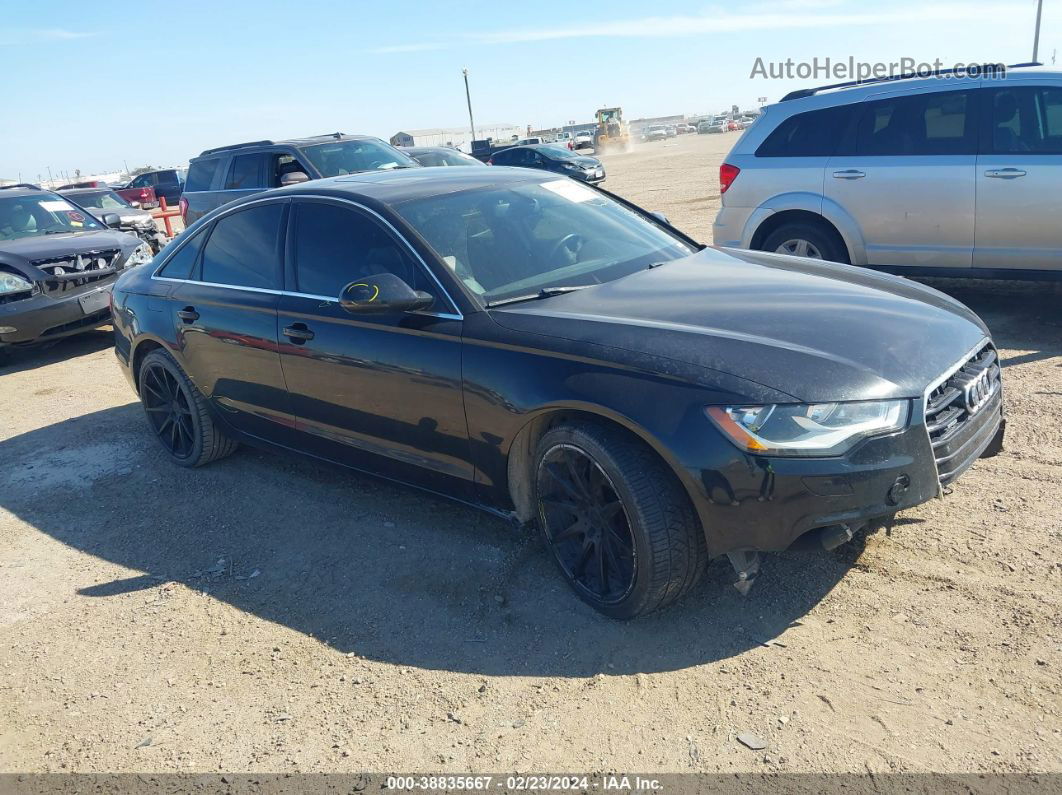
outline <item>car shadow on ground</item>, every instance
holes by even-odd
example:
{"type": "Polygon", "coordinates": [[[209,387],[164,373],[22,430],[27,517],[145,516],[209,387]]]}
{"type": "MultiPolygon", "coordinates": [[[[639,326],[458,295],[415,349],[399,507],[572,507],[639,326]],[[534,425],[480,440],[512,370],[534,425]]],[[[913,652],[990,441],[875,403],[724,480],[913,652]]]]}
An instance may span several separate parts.
{"type": "Polygon", "coordinates": [[[761,575],[746,598],[735,592],[730,565],[714,561],[704,581],[678,605],[633,622],[616,622],[597,615],[570,593],[537,537],[493,516],[440,498],[326,464],[243,448],[229,459],[189,471],[169,463],[151,435],[138,404],[132,403],[37,429],[0,443],[0,505],[33,527],[75,549],[132,570],[119,576],[92,576],[93,567],[76,567],[69,596],[79,600],[145,599],[143,592],[176,581],[256,616],[318,639],[336,650],[395,664],[489,675],[583,676],[674,670],[729,657],[769,641],[803,618],[858,562],[863,538],[835,552],[794,552],[766,557],[761,575]]]}
{"type": "Polygon", "coordinates": [[[113,332],[109,327],[100,330],[96,330],[64,338],[44,346],[12,347],[0,352],[0,376],[17,372],[32,370],[65,360],[96,352],[113,346],[114,341],[113,332]]]}

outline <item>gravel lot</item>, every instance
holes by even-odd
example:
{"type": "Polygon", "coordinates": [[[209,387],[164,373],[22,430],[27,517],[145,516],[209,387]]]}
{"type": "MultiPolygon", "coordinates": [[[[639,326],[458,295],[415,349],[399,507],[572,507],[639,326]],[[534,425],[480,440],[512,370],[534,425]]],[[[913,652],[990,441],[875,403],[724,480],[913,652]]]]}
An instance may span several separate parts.
{"type": "MultiPolygon", "coordinates": [[[[904,513],[892,532],[863,536],[834,552],[772,555],[747,599],[735,592],[728,567],[716,561],[702,586],[674,609],[625,625],[599,617],[568,592],[537,539],[473,510],[338,469],[246,449],[212,467],[190,472],[165,462],[114,359],[107,330],[18,356],[0,378],[0,771],[761,771],[1062,771],[1062,562],[1062,294],[1048,286],[943,284],[984,316],[1002,353],[1009,425],[1006,453],[975,465],[946,498],[904,513]],[[751,751],[735,739],[750,731],[767,741],[767,750],[751,751]]],[[[667,216],[706,242],[716,207],[717,166],[736,135],[681,137],[605,158],[609,188],[667,216]]]]}

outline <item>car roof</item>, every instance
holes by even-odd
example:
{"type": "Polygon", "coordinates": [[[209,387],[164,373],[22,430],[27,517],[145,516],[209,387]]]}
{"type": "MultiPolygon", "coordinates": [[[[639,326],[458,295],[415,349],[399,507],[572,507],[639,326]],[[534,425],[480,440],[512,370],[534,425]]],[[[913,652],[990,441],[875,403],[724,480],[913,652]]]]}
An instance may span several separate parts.
{"type": "Polygon", "coordinates": [[[331,142],[349,140],[362,140],[375,139],[374,136],[338,133],[313,136],[275,140],[264,140],[227,145],[204,150],[197,158],[217,156],[231,151],[284,146],[300,147],[331,142]]]}
{"type": "Polygon", "coordinates": [[[401,152],[410,153],[423,153],[440,152],[465,154],[455,147],[447,146],[420,146],[418,147],[397,147],[401,152]]]}
{"type": "Polygon", "coordinates": [[[8,198],[14,196],[53,195],[53,191],[35,186],[23,185],[17,185],[13,186],[0,188],[0,198],[8,198]]]}
{"type": "Polygon", "coordinates": [[[102,185],[98,187],[62,189],[56,192],[66,195],[78,195],[103,192],[114,192],[114,189],[106,185],[102,185]]]}
{"type": "Polygon", "coordinates": [[[470,191],[567,179],[552,173],[532,169],[498,166],[486,168],[471,165],[442,168],[418,168],[372,171],[321,179],[259,193],[247,198],[253,201],[268,195],[325,195],[373,201],[388,205],[396,205],[409,201],[470,191]]]}

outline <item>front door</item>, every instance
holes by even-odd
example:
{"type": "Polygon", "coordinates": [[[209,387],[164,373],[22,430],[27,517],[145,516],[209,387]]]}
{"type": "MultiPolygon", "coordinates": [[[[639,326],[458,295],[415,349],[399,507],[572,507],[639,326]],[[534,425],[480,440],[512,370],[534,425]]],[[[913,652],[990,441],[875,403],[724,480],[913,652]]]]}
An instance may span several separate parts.
{"type": "Polygon", "coordinates": [[[976,174],[977,198],[977,223],[974,267],[990,269],[1021,269],[1062,270],[1062,236],[1055,225],[1062,214],[1062,83],[1022,85],[1008,79],[1006,87],[985,89],[985,107],[987,126],[982,136],[982,153],[979,157],[976,174]]]}
{"type": "Polygon", "coordinates": [[[975,109],[976,91],[952,91],[893,95],[867,99],[858,109],[857,121],[825,168],[824,195],[840,206],[856,221],[864,241],[868,265],[949,268],[971,268],[974,242],[975,202],[974,178],[976,163],[978,124],[975,109]]]}
{"type": "Polygon", "coordinates": [[[288,289],[280,300],[279,315],[281,361],[298,429],[317,454],[357,467],[462,497],[471,497],[472,472],[461,385],[461,317],[407,245],[372,214],[347,203],[326,200],[300,199],[293,203],[291,259],[286,275],[288,289]],[[437,302],[425,312],[354,316],[338,304],[339,292],[352,281],[386,272],[399,276],[412,287],[433,293],[437,302]]]}

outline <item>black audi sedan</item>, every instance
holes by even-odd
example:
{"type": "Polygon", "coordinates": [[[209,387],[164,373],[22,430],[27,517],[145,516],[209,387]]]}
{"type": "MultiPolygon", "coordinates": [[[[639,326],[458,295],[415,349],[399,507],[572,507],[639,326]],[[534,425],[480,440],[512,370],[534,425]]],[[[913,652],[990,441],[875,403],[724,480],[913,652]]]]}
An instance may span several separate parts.
{"type": "Polygon", "coordinates": [[[599,183],[605,180],[606,174],[603,164],[597,158],[575,153],[560,145],[541,144],[510,147],[494,153],[488,161],[488,165],[533,168],[565,175],[586,183],[599,183]]]}
{"type": "Polygon", "coordinates": [[[629,618],[668,604],[690,590],[712,557],[728,555],[744,588],[756,573],[757,553],[809,542],[833,547],[867,523],[936,496],[978,458],[999,451],[1003,431],[1000,372],[987,328],[971,310],[939,292],[904,279],[846,266],[768,253],[707,249],[646,211],[594,187],[529,169],[457,167],[348,175],[266,192],[224,206],[187,229],[151,266],[121,276],[114,294],[116,353],[166,454],[179,466],[200,466],[230,454],[241,442],[303,453],[414,485],[539,527],[564,577],[583,600],[610,617],[629,618]]]}

